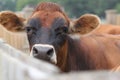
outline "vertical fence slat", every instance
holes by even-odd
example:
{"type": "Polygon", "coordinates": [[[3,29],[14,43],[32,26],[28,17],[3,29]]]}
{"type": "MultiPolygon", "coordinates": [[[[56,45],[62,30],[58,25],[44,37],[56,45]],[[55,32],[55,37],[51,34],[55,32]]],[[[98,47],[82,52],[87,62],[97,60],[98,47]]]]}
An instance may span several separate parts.
{"type": "MultiPolygon", "coordinates": [[[[6,56],[2,56],[2,60],[1,58],[2,62],[1,61],[2,70],[2,79],[5,80],[9,80],[8,77],[8,71],[9,67],[8,69],[9,65],[8,60],[4,57],[6,56]]],[[[3,51],[2,54],[4,54],[3,51]]]]}
{"type": "Polygon", "coordinates": [[[16,67],[15,69],[15,64],[12,63],[12,61],[9,61],[9,80],[15,80],[15,73],[16,67]]]}
{"type": "Polygon", "coordinates": [[[112,24],[116,24],[116,17],[117,11],[115,10],[106,10],[105,14],[106,12],[106,19],[107,23],[112,24]]]}
{"type": "Polygon", "coordinates": [[[116,21],[116,25],[120,25],[120,14],[117,14],[116,21]]]}

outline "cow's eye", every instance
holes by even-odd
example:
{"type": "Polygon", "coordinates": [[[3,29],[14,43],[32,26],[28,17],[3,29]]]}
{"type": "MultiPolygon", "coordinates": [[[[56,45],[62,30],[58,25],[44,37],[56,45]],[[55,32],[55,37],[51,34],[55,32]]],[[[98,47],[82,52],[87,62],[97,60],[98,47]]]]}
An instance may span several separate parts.
{"type": "Polygon", "coordinates": [[[66,27],[62,27],[63,32],[66,33],[68,32],[68,28],[66,27]]]}
{"type": "Polygon", "coordinates": [[[60,27],[56,29],[55,28],[56,35],[59,35],[64,34],[68,32],[68,28],[66,27],[60,27]]]}
{"type": "Polygon", "coordinates": [[[68,28],[66,27],[60,27],[54,30],[57,32],[67,33],[68,32],[68,28]]]}
{"type": "Polygon", "coordinates": [[[36,30],[37,31],[35,27],[26,27],[26,31],[28,35],[35,34],[36,34],[36,30]]]}
{"type": "Polygon", "coordinates": [[[28,33],[32,31],[32,27],[26,27],[26,29],[27,33],[28,33]]]}

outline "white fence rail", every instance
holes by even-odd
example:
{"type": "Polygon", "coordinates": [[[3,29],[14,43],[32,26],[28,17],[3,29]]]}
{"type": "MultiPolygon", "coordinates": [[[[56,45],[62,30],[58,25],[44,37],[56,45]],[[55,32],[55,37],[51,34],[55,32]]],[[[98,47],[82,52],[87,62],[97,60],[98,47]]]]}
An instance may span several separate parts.
{"type": "Polygon", "coordinates": [[[39,60],[34,59],[23,53],[20,53],[22,52],[16,50],[7,44],[3,42],[0,41],[0,80],[29,80],[44,79],[54,75],[60,71],[54,66],[50,64],[46,63],[42,61],[37,61],[39,60]]]}
{"type": "MultiPolygon", "coordinates": [[[[114,72],[104,71],[92,71],[94,72],[88,71],[90,72],[77,72],[65,74],[54,76],[56,77],[51,77],[48,79],[44,79],[47,80],[120,80],[120,73],[118,72],[116,72],[112,73],[114,72]]],[[[37,80],[39,80],[38,78],[37,80]]]]}

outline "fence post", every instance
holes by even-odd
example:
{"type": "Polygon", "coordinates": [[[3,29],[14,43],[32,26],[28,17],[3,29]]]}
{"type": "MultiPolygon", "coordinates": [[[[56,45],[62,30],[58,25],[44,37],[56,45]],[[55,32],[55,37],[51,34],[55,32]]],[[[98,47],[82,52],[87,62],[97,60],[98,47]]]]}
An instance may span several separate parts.
{"type": "Polygon", "coordinates": [[[116,17],[117,11],[115,10],[107,10],[105,11],[106,15],[106,19],[107,23],[112,24],[116,24],[116,17]]]}
{"type": "Polygon", "coordinates": [[[117,14],[116,17],[116,25],[120,25],[120,14],[117,14]]]}

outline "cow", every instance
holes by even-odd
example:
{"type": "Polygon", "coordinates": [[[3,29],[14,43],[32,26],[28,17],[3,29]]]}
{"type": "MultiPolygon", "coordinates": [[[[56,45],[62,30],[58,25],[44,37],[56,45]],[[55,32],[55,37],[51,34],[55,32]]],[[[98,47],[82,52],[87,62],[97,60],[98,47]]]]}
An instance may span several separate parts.
{"type": "Polygon", "coordinates": [[[91,29],[92,32],[90,33],[95,34],[110,34],[117,35],[118,34],[119,36],[120,32],[120,26],[116,25],[108,24],[102,24],[99,17],[95,15],[91,14],[84,14],[86,15],[82,15],[81,17],[76,20],[72,20],[71,23],[70,33],[75,34],[80,34],[81,35],[85,33],[83,32],[89,32],[91,29]],[[92,22],[94,24],[89,24],[92,22]],[[88,26],[89,26],[89,28],[85,27],[88,26]],[[82,24],[84,21],[84,25],[82,24]],[[82,27],[83,25],[84,27],[85,28],[82,27]],[[87,18],[90,17],[89,19],[87,18]],[[96,27],[97,25],[97,29],[96,27]],[[82,30],[83,29],[85,30],[82,30]]]}
{"type": "Polygon", "coordinates": [[[17,16],[14,12],[10,11],[1,11],[0,14],[0,23],[3,27],[9,31],[13,32],[24,31],[25,30],[24,27],[24,22],[26,19],[20,16],[17,16]]]}
{"type": "Polygon", "coordinates": [[[63,11],[58,4],[49,2],[44,2],[39,4],[38,4],[33,13],[28,20],[28,21],[25,27],[27,34],[28,39],[30,47],[30,52],[31,50],[30,56],[43,60],[56,65],[57,66],[64,72],[77,71],[96,70],[110,70],[120,65],[120,35],[104,34],[86,34],[89,33],[100,26],[98,26],[98,23],[100,22],[93,21],[87,21],[91,23],[87,24],[86,23],[83,18],[79,18],[82,19],[81,21],[79,25],[79,21],[75,21],[77,25],[77,26],[81,26],[82,31],[81,31],[83,35],[71,34],[70,35],[71,30],[68,30],[72,28],[70,28],[71,20],[63,11]],[[87,25],[91,25],[97,25],[97,27],[95,27],[87,26],[87,25]],[[88,31],[84,31],[85,30],[89,30],[88,31]],[[91,28],[90,29],[90,30],[87,29],[91,28]],[[84,27],[85,24],[86,26],[84,27]]]}

